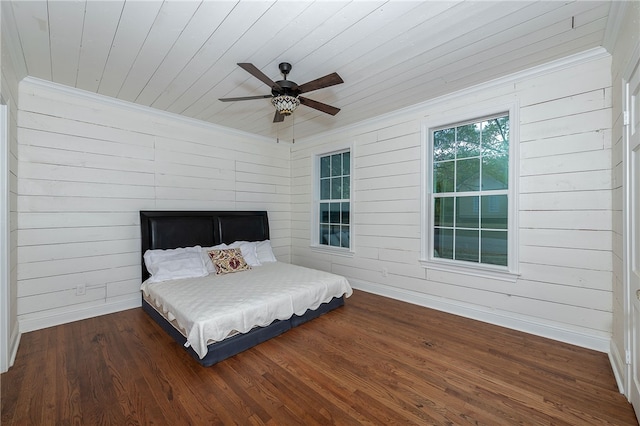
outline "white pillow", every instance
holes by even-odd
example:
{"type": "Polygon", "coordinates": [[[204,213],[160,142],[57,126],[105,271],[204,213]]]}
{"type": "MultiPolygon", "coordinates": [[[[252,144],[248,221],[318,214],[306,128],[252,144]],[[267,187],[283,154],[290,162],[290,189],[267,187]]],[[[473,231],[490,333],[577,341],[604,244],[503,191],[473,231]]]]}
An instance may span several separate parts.
{"type": "Polygon", "coordinates": [[[147,282],[160,282],[169,280],[199,277],[208,275],[208,272],[204,264],[201,253],[202,249],[199,245],[194,247],[182,248],[163,250],[147,250],[144,255],[145,265],[151,276],[147,282]]]}
{"type": "Polygon", "coordinates": [[[236,241],[228,246],[230,248],[240,248],[242,256],[246,262],[250,266],[261,266],[261,263],[258,257],[257,250],[255,242],[240,241],[236,241]]]}
{"type": "Polygon", "coordinates": [[[277,260],[273,252],[271,247],[270,240],[265,240],[256,243],[256,248],[258,259],[261,263],[276,262],[277,260]]]}
{"type": "Polygon", "coordinates": [[[208,251],[212,250],[216,250],[228,248],[227,244],[222,243],[222,244],[205,248],[202,248],[201,254],[202,256],[203,262],[207,270],[210,274],[214,274],[217,272],[215,266],[212,261],[208,253],[208,251]]]}

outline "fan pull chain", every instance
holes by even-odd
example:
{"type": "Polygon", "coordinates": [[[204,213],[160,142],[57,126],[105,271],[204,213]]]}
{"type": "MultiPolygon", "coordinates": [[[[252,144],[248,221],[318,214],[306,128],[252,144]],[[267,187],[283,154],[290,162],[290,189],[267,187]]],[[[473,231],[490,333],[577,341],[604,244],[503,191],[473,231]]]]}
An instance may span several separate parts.
{"type": "Polygon", "coordinates": [[[295,118],[292,114],[292,144],[295,144],[295,118]]]}

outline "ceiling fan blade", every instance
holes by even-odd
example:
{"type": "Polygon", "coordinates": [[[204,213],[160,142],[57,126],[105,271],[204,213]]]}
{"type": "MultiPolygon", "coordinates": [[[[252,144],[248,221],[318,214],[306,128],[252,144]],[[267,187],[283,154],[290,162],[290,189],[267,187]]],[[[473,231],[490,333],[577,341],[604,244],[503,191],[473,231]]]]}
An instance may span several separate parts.
{"type": "Polygon", "coordinates": [[[311,99],[300,96],[298,98],[303,105],[313,108],[325,113],[332,115],[336,115],[340,110],[340,109],[311,99]]]}
{"type": "Polygon", "coordinates": [[[334,72],[334,73],[325,76],[298,86],[299,93],[304,93],[335,85],[340,84],[344,82],[338,74],[334,72]]]}
{"type": "Polygon", "coordinates": [[[246,100],[250,100],[267,98],[271,98],[273,96],[271,95],[259,95],[257,96],[242,97],[228,98],[219,98],[219,101],[225,102],[229,102],[246,100]]]}
{"type": "Polygon", "coordinates": [[[284,117],[280,112],[276,110],[274,117],[273,122],[276,123],[284,121],[284,117]]]}
{"type": "Polygon", "coordinates": [[[266,84],[271,88],[275,87],[282,90],[278,84],[273,81],[261,71],[251,63],[238,63],[237,65],[244,69],[246,71],[266,84]]]}

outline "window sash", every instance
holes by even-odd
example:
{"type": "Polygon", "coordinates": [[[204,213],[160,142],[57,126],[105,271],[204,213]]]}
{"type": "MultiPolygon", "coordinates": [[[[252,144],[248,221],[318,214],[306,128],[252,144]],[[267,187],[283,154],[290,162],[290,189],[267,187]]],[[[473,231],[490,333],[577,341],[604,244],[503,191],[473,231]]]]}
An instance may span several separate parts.
{"type": "Polygon", "coordinates": [[[352,246],[351,237],[352,233],[351,216],[351,181],[352,169],[351,148],[338,151],[317,155],[315,162],[316,171],[314,181],[316,195],[314,205],[314,235],[312,235],[312,246],[341,251],[350,251],[352,246]]]}
{"type": "Polygon", "coordinates": [[[511,247],[512,231],[509,226],[512,213],[510,196],[511,174],[512,138],[510,133],[506,141],[496,139],[493,146],[498,148],[489,152],[482,143],[486,124],[492,120],[505,117],[511,134],[511,117],[509,113],[502,112],[453,124],[430,128],[428,142],[428,188],[430,204],[429,217],[428,257],[430,261],[455,263],[459,265],[468,264],[484,267],[508,270],[511,247]],[[493,169],[498,171],[498,179],[484,175],[485,159],[496,153],[496,158],[504,164],[493,164],[493,169]],[[460,204],[464,201],[473,203],[462,217],[460,204]],[[460,140],[458,129],[466,130],[466,139],[460,140]],[[458,172],[463,167],[472,172],[465,176],[458,172]],[[499,226],[492,226],[489,222],[493,214],[499,226]],[[436,209],[446,209],[443,217],[437,216],[436,209]],[[439,174],[438,167],[442,167],[445,172],[439,174]],[[502,202],[502,211],[496,211],[502,202]],[[460,177],[466,178],[463,186],[460,177]],[[436,145],[441,152],[436,154],[436,145]]]}

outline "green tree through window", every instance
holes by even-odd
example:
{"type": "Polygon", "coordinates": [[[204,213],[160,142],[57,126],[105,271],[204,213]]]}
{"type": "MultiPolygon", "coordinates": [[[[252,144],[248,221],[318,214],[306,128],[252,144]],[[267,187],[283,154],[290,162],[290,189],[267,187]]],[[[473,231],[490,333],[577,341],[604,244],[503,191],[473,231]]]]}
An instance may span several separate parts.
{"type": "Polygon", "coordinates": [[[506,266],[508,261],[509,133],[509,115],[501,114],[454,126],[434,130],[432,134],[432,190],[433,258],[506,266]]]}

